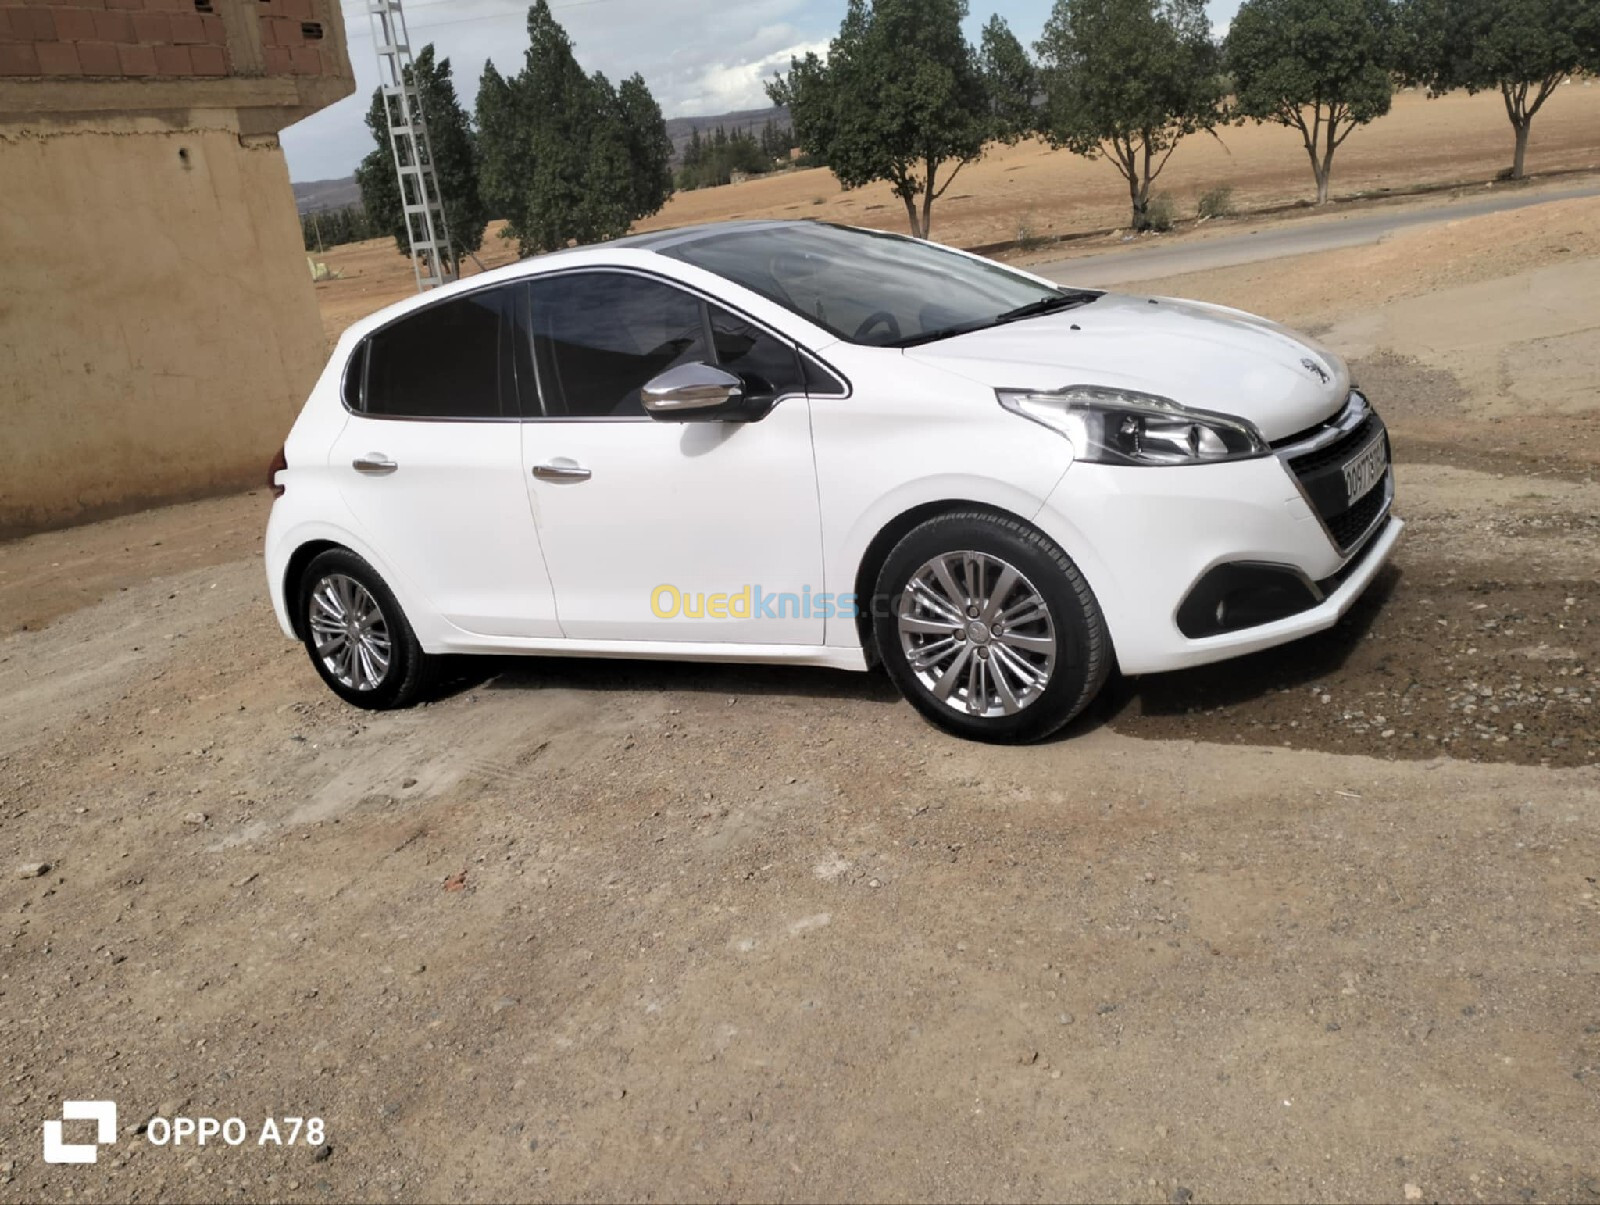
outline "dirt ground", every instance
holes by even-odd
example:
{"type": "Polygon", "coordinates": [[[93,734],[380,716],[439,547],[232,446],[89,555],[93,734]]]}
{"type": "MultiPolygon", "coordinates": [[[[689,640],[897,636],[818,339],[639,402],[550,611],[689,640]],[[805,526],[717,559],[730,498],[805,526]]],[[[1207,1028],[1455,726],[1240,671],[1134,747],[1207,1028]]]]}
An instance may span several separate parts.
{"type": "MultiPolygon", "coordinates": [[[[1008,148],[995,146],[984,159],[965,168],[934,210],[934,237],[947,244],[970,247],[1016,240],[1024,231],[1037,238],[1124,226],[1129,218],[1127,188],[1113,168],[1031,142],[1008,148]]],[[[1492,177],[1509,163],[1512,135],[1499,96],[1454,94],[1430,101],[1420,93],[1402,92],[1389,116],[1352,134],[1336,157],[1333,191],[1336,198],[1492,177]]],[[[1249,125],[1223,129],[1217,139],[1196,136],[1181,143],[1158,182],[1180,218],[1193,217],[1199,195],[1218,186],[1231,186],[1240,210],[1290,204],[1315,196],[1311,173],[1298,134],[1282,127],[1249,125]]],[[[733,218],[816,218],[905,232],[904,206],[882,184],[845,193],[825,168],[757,178],[742,184],[679,194],[655,217],[640,224],[642,230],[733,218]]],[[[332,248],[319,258],[342,276],[317,285],[330,342],[351,322],[416,291],[408,259],[396,253],[391,239],[332,248]]],[[[1600,168],[1600,82],[1566,85],[1555,93],[1534,121],[1528,171],[1541,173],[1600,168]]],[[[479,258],[489,269],[515,260],[515,245],[498,237],[504,223],[492,223],[479,258]]]]}
{"type": "Polygon", "coordinates": [[[486,664],[443,700],[407,713],[369,716],[335,701],[271,621],[257,551],[267,498],[226,498],[0,545],[0,1140],[0,1200],[621,1199],[1600,1200],[1600,622],[1600,463],[1594,353],[1600,331],[1600,202],[1587,200],[1420,230],[1381,244],[1157,283],[1303,323],[1349,354],[1394,432],[1406,533],[1393,570],[1351,618],[1324,637],[1222,667],[1120,683],[1062,739],[1024,750],[965,745],[924,725],[878,675],[552,660],[486,664]],[[160,1147],[134,1132],[151,1115],[325,1118],[324,1148],[160,1147]],[[93,1168],[44,1165],[38,1127],[68,1099],[116,1098],[124,1133],[93,1168]]]}

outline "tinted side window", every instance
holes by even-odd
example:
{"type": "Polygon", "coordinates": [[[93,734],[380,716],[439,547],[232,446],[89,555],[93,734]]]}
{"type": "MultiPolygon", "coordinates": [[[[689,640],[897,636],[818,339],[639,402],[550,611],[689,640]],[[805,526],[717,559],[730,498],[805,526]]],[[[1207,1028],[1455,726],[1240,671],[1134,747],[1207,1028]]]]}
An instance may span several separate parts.
{"type": "Polygon", "coordinates": [[[362,407],[362,394],[364,383],[368,342],[364,341],[359,344],[346,365],[343,383],[343,397],[346,407],[352,411],[359,411],[362,407]]]}
{"type": "Polygon", "coordinates": [[[365,411],[381,416],[448,419],[515,418],[517,411],[509,364],[511,315],[515,290],[501,287],[431,305],[377,332],[369,341],[365,411]]]}
{"type": "Polygon", "coordinates": [[[531,287],[532,321],[545,411],[548,417],[644,417],[641,387],[671,366],[710,359],[701,301],[664,283],[629,274],[595,272],[567,274],[535,280],[531,287]]]}
{"type": "Polygon", "coordinates": [[[827,396],[842,397],[847,395],[849,391],[842,381],[829,370],[807,356],[803,358],[803,369],[807,392],[813,397],[822,397],[827,396]]]}
{"type": "Polygon", "coordinates": [[[747,397],[755,400],[770,399],[786,394],[805,392],[805,379],[798,355],[794,348],[720,307],[712,305],[708,307],[717,364],[744,380],[747,397]]]}

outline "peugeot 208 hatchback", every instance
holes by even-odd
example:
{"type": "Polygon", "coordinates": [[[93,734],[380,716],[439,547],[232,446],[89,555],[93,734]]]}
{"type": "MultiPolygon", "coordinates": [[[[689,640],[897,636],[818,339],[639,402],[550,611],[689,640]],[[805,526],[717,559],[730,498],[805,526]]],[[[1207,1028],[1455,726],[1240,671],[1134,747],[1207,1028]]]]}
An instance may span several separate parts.
{"type": "Polygon", "coordinates": [[[1073,289],[955,250],[896,236],[808,222],[747,222],[655,233],[537,258],[402,302],[349,328],[290,433],[276,470],[265,561],[276,614],[333,692],[363,708],[401,707],[421,697],[442,654],[511,653],[793,663],[862,670],[880,661],[905,697],[932,721],[964,737],[1019,742],[1052,733],[1095,697],[1114,661],[1128,674],[1179,669],[1274,646],[1332,626],[1373,579],[1399,539],[1386,430],[1338,357],[1273,323],[1218,306],[1073,289]]]}

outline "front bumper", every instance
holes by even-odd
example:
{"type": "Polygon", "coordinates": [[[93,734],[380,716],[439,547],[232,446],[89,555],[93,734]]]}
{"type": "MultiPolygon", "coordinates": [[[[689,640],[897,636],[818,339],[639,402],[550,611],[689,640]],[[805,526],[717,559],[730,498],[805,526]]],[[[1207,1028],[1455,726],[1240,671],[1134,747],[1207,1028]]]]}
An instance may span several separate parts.
{"type": "Polygon", "coordinates": [[[1136,674],[1169,671],[1223,660],[1279,645],[1330,628],[1346,613],[1387,561],[1405,525],[1388,514],[1393,472],[1378,487],[1384,491],[1380,517],[1357,543],[1341,550],[1286,463],[1277,456],[1225,464],[1168,468],[1130,468],[1077,463],[1067,472],[1035,521],[1075,559],[1099,600],[1123,673],[1136,674]],[[1281,566],[1318,585],[1319,602],[1284,618],[1200,638],[1187,637],[1179,627],[1178,612],[1197,584],[1216,567],[1241,563],[1281,566]]]}

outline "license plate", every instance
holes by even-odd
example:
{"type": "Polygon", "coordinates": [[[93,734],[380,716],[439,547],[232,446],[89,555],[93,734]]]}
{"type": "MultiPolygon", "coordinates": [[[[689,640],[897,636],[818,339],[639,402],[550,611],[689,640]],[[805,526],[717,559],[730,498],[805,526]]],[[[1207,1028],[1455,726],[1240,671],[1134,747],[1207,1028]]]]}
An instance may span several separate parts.
{"type": "Polygon", "coordinates": [[[1342,467],[1347,491],[1347,504],[1353,505],[1381,482],[1388,468],[1386,440],[1381,435],[1342,467]]]}

